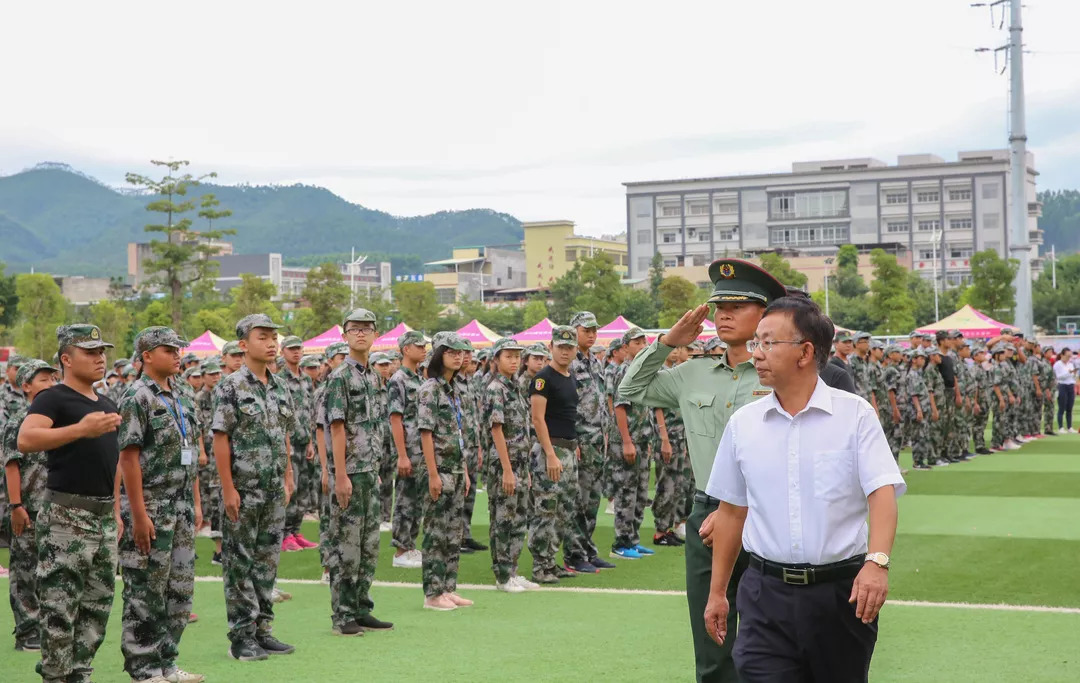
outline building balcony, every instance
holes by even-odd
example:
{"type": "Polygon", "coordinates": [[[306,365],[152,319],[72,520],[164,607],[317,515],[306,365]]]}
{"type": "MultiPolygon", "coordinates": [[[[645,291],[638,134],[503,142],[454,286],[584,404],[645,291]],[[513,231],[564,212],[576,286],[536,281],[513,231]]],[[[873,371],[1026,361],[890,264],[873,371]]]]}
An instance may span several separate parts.
{"type": "Polygon", "coordinates": [[[1042,202],[1037,201],[1033,202],[1028,202],[1028,213],[1029,217],[1042,217],[1042,209],[1043,205],[1042,202]]]}
{"type": "Polygon", "coordinates": [[[1039,229],[1029,230],[1029,243],[1037,245],[1042,245],[1044,241],[1043,236],[1043,230],[1039,229]]]}

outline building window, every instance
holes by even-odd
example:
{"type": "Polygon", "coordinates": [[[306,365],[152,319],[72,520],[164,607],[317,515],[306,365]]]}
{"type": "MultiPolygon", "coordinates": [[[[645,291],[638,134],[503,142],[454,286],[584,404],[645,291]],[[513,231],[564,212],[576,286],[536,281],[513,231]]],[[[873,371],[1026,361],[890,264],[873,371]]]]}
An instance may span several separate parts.
{"type": "Polygon", "coordinates": [[[781,193],[783,194],[772,195],[770,203],[770,217],[775,218],[793,218],[795,210],[795,202],[794,193],[781,193]]]}
{"type": "Polygon", "coordinates": [[[948,226],[950,230],[971,230],[973,226],[973,222],[971,218],[950,218],[949,221],[948,226]]]}
{"type": "Polygon", "coordinates": [[[895,205],[908,204],[909,196],[907,192],[900,193],[894,192],[888,192],[885,196],[886,204],[895,205]]]}
{"type": "Polygon", "coordinates": [[[692,265],[697,266],[703,266],[708,265],[708,257],[704,255],[694,255],[692,258],[692,265]]]}
{"type": "Polygon", "coordinates": [[[672,231],[665,231],[662,235],[663,239],[663,243],[667,244],[676,243],[676,233],[672,231]]]}
{"type": "Polygon", "coordinates": [[[724,241],[736,240],[736,231],[733,229],[730,230],[719,230],[717,234],[717,239],[724,241]]]}
{"type": "Polygon", "coordinates": [[[717,201],[715,207],[715,214],[734,214],[738,213],[738,206],[736,202],[732,201],[717,201]]]}
{"type": "Polygon", "coordinates": [[[577,260],[577,249],[567,249],[565,253],[565,258],[567,262],[573,262],[577,260]]]}
{"type": "Polygon", "coordinates": [[[640,218],[646,218],[651,216],[651,207],[644,205],[637,209],[636,216],[640,218]]]}
{"type": "Polygon", "coordinates": [[[918,253],[921,260],[932,260],[936,258],[935,252],[932,248],[930,249],[920,249],[918,253]]]}
{"type": "Polygon", "coordinates": [[[998,197],[998,192],[999,186],[995,183],[992,183],[983,185],[982,190],[982,199],[994,199],[998,197]]]}
{"type": "Polygon", "coordinates": [[[918,221],[918,231],[932,231],[939,230],[941,226],[940,220],[936,219],[932,219],[930,220],[922,220],[918,221]]]}
{"type": "Polygon", "coordinates": [[[970,189],[950,189],[948,192],[949,201],[970,201],[972,198],[972,193],[970,189]]]}
{"type": "Polygon", "coordinates": [[[906,221],[891,221],[887,223],[887,233],[905,233],[910,231],[910,224],[906,221]]]}
{"type": "Polygon", "coordinates": [[[948,248],[949,254],[949,258],[953,259],[970,258],[973,254],[973,248],[969,245],[949,245],[948,248]]]}
{"type": "Polygon", "coordinates": [[[651,243],[651,230],[639,230],[637,234],[637,244],[647,244],[651,243]]]}
{"type": "Polygon", "coordinates": [[[664,259],[663,263],[665,268],[676,267],[677,265],[677,259],[664,259]]]}
{"type": "Polygon", "coordinates": [[[688,204],[688,215],[709,215],[709,206],[707,202],[693,202],[688,204]]]}
{"type": "Polygon", "coordinates": [[[848,196],[846,190],[829,190],[827,191],[785,192],[772,194],[770,198],[770,218],[775,219],[810,218],[828,218],[848,216],[848,196]]]}
{"type": "Polygon", "coordinates": [[[832,225],[792,226],[770,229],[770,246],[808,246],[842,244],[848,242],[849,232],[848,225],[832,225]]]}
{"type": "Polygon", "coordinates": [[[661,207],[661,216],[666,217],[676,217],[681,216],[681,207],[677,205],[665,205],[661,207]]]}
{"type": "Polygon", "coordinates": [[[940,201],[940,193],[937,191],[921,191],[917,193],[917,203],[932,203],[940,201]]]}
{"type": "Polygon", "coordinates": [[[456,300],[456,290],[451,288],[441,288],[436,290],[437,298],[437,302],[442,305],[446,305],[454,303],[456,300]]]}
{"type": "Polygon", "coordinates": [[[971,281],[971,277],[970,274],[962,273],[950,273],[945,276],[946,285],[955,287],[968,285],[971,281]]]}
{"type": "Polygon", "coordinates": [[[513,278],[513,270],[511,266],[507,266],[507,279],[510,280],[513,278]]]}
{"type": "Polygon", "coordinates": [[[706,242],[710,241],[711,231],[707,230],[702,230],[698,235],[698,242],[706,242]]]}

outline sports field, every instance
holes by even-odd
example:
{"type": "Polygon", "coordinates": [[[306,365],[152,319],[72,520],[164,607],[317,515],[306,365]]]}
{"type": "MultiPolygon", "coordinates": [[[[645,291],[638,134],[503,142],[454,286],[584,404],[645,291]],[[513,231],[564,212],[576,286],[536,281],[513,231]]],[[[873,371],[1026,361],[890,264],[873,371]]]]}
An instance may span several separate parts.
{"type": "MultiPolygon", "coordinates": [[[[282,584],[295,598],[278,606],[275,635],[298,646],[295,655],[241,664],[228,658],[220,571],[209,563],[212,542],[200,537],[195,609],[201,620],[189,627],[182,642],[180,666],[219,682],[460,680],[465,681],[693,680],[692,650],[689,644],[681,549],[659,548],[655,557],[620,562],[617,570],[565,580],[562,586],[518,595],[494,592],[488,553],[462,556],[460,593],[476,601],[476,606],[444,614],[421,610],[420,570],[392,569],[388,534],[384,534],[374,598],[378,617],[395,622],[395,631],[342,639],[330,632],[328,587],[321,585],[317,551],[284,554],[281,561],[282,584]]],[[[872,681],[1080,682],[1080,436],[1060,435],[1025,445],[1021,450],[981,456],[971,462],[906,475],[910,491],[900,500],[900,531],[893,555],[890,602],[884,607],[871,677],[872,681]]],[[[10,610],[0,610],[0,682],[33,682],[37,655],[12,650],[10,610]]],[[[126,682],[118,646],[120,590],[107,638],[96,659],[96,683],[126,682]]],[[[612,516],[602,514],[596,540],[606,550],[612,539],[612,516]]],[[[486,499],[480,494],[473,531],[486,541],[486,499]]],[[[647,516],[642,535],[647,546],[653,529],[647,516]]],[[[520,567],[527,576],[531,561],[526,551],[520,567]]],[[[317,539],[315,525],[305,525],[305,536],[317,539]]],[[[0,551],[0,563],[7,565],[6,551],[0,551]]]]}

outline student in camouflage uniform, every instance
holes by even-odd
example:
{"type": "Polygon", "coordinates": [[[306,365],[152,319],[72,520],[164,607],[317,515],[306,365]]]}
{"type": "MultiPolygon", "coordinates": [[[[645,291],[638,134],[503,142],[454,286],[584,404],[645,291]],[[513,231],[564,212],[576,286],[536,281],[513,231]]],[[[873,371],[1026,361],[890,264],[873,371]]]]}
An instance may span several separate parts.
{"type": "Polygon", "coordinates": [[[380,455],[378,485],[380,505],[380,531],[391,531],[391,517],[393,501],[394,477],[397,460],[393,450],[390,429],[388,407],[388,383],[394,372],[393,362],[386,353],[377,352],[370,355],[371,366],[378,374],[379,392],[380,427],[383,449],[380,455]]]}
{"type": "Polygon", "coordinates": [[[902,359],[902,349],[896,345],[891,345],[885,348],[886,358],[881,366],[881,376],[877,384],[879,391],[879,416],[891,450],[897,462],[902,447],[903,429],[903,420],[901,408],[905,405],[904,397],[901,390],[902,377],[900,367],[902,359]]]}
{"type": "Polygon", "coordinates": [[[913,351],[911,367],[906,376],[905,393],[908,399],[906,414],[909,425],[909,435],[911,440],[914,469],[929,470],[936,461],[936,453],[931,434],[931,422],[937,420],[939,416],[935,405],[932,391],[926,380],[932,375],[925,370],[927,356],[926,351],[920,348],[913,351]]]}
{"type": "Polygon", "coordinates": [[[876,412],[879,407],[873,389],[871,364],[870,359],[870,346],[871,336],[869,332],[855,332],[854,339],[854,353],[847,357],[856,388],[856,393],[874,407],[876,412]]]}
{"type": "Polygon", "coordinates": [[[422,562],[424,609],[446,611],[471,605],[471,601],[456,594],[458,568],[461,550],[464,501],[470,482],[466,466],[465,407],[464,383],[456,379],[471,345],[454,332],[440,332],[433,338],[433,352],[427,368],[427,376],[418,393],[417,420],[424,460],[424,483],[426,487],[422,562]]]}
{"type": "MultiPolygon", "coordinates": [[[[480,430],[480,422],[478,398],[478,391],[472,381],[479,372],[479,365],[474,356],[474,350],[470,342],[463,338],[464,343],[468,346],[461,370],[455,376],[455,381],[459,383],[462,399],[463,432],[465,443],[465,468],[472,474],[478,473],[482,457],[483,446],[480,430]]],[[[487,546],[473,539],[471,531],[471,523],[475,505],[476,491],[481,482],[477,481],[466,490],[462,511],[463,517],[463,532],[461,552],[466,553],[488,550],[487,546]]]]}
{"type": "Polygon", "coordinates": [[[291,397],[284,382],[269,372],[268,364],[277,354],[277,326],[266,314],[253,314],[238,321],[236,331],[245,364],[217,384],[214,396],[214,456],[221,484],[224,517],[222,523],[224,589],[232,657],[241,661],[262,660],[273,654],[291,654],[295,648],[279,641],[272,635],[273,591],[281,549],[287,501],[294,491],[289,435],[295,427],[291,397]]]}
{"type": "MultiPolygon", "coordinates": [[[[654,454],[656,477],[656,488],[652,509],[655,525],[653,545],[677,547],[685,543],[675,532],[675,528],[685,519],[680,514],[680,503],[687,499],[684,479],[687,461],[685,426],[678,410],[665,408],[662,413],[670,450],[670,459],[665,460],[662,439],[654,439],[654,454]]],[[[675,347],[665,360],[666,367],[671,368],[687,361],[688,347],[675,347]]]]}
{"type": "Polygon", "coordinates": [[[874,398],[874,405],[876,406],[879,418],[883,426],[891,423],[891,419],[888,414],[891,410],[888,400],[887,389],[883,383],[885,344],[879,340],[870,340],[870,346],[868,368],[870,390],[874,398]]]}
{"type": "Polygon", "coordinates": [[[213,419],[213,392],[221,378],[221,369],[216,360],[205,360],[200,366],[204,379],[203,387],[195,394],[195,401],[197,421],[200,428],[203,450],[199,456],[199,470],[200,496],[203,520],[210,525],[210,536],[214,541],[216,547],[211,563],[221,566],[221,486],[213,456],[213,433],[210,427],[213,419]]]}
{"type": "Polygon", "coordinates": [[[122,422],[118,439],[122,475],[121,517],[125,525],[119,543],[119,562],[124,580],[121,648],[124,658],[124,669],[134,681],[201,683],[205,677],[176,668],[180,640],[189,621],[194,586],[195,530],[202,523],[197,464],[202,446],[196,408],[186,392],[179,390],[180,349],[189,345],[168,327],[147,327],[135,336],[134,349],[143,359],[143,374],[135,381],[120,407],[122,422]]]}
{"type": "Polygon", "coordinates": [[[1010,409],[1016,404],[1016,398],[1011,389],[1013,368],[1008,358],[1011,345],[1000,343],[992,349],[993,357],[993,363],[990,382],[994,396],[991,399],[993,414],[991,450],[1015,450],[1020,447],[1012,438],[1012,428],[1010,420],[1010,409]]]}
{"type": "Polygon", "coordinates": [[[947,453],[948,441],[952,436],[945,430],[950,426],[945,421],[942,408],[948,400],[946,396],[947,392],[940,369],[944,354],[938,346],[932,346],[927,351],[928,361],[923,371],[924,379],[928,387],[931,403],[930,436],[936,458],[933,464],[937,466],[946,466],[955,460],[947,453]]]}
{"type": "Polygon", "coordinates": [[[607,435],[612,419],[609,410],[603,364],[593,356],[591,349],[596,340],[598,324],[592,312],[582,311],[572,317],[570,323],[576,334],[577,350],[569,369],[575,380],[578,395],[577,414],[577,440],[580,456],[577,466],[577,480],[567,482],[576,489],[577,503],[571,523],[571,535],[565,564],[574,572],[595,573],[602,569],[614,568],[613,564],[599,558],[597,547],[593,541],[602,494],[604,469],[607,457],[607,435]]]}
{"type": "Polygon", "coordinates": [[[526,348],[523,354],[523,360],[522,367],[516,380],[519,390],[527,400],[533,379],[540,370],[545,366],[546,362],[551,356],[543,344],[537,343],[526,348]]]}
{"type": "Polygon", "coordinates": [[[245,350],[241,347],[238,341],[229,341],[224,344],[221,353],[223,373],[226,377],[239,370],[243,367],[245,350]]]}
{"type": "MultiPolygon", "coordinates": [[[[612,549],[613,558],[638,559],[643,556],[655,554],[652,550],[640,545],[639,532],[648,495],[649,473],[649,445],[656,428],[654,414],[660,411],[641,404],[636,404],[617,396],[614,405],[619,437],[611,445],[611,453],[615,491],[615,537],[612,549]]],[[[631,328],[622,336],[626,357],[616,383],[616,387],[635,356],[647,345],[646,334],[639,328],[631,328]]],[[[665,429],[662,434],[665,452],[662,456],[670,459],[670,445],[665,429]]]]}
{"type": "Polygon", "coordinates": [[[971,439],[974,417],[978,399],[977,390],[977,381],[973,366],[970,362],[971,356],[971,342],[961,338],[955,343],[956,363],[956,380],[960,393],[962,404],[956,408],[954,419],[954,431],[953,450],[960,460],[968,460],[975,455],[971,439]]]}
{"type": "MultiPolygon", "coordinates": [[[[3,462],[11,521],[9,592],[14,621],[15,649],[19,651],[32,651],[40,649],[39,628],[39,606],[36,587],[37,551],[34,535],[34,526],[46,489],[46,454],[42,452],[21,453],[17,446],[18,433],[28,408],[28,403],[7,414],[0,442],[0,458],[3,462]]],[[[43,361],[29,358],[21,364],[16,374],[16,382],[30,403],[39,393],[55,385],[56,369],[43,361]]]]}
{"type": "Polygon", "coordinates": [[[303,341],[297,336],[287,336],[282,341],[282,356],[284,361],[276,374],[290,394],[294,412],[294,425],[289,435],[295,489],[287,507],[282,546],[282,551],[295,551],[319,547],[301,535],[301,527],[305,511],[318,505],[310,498],[312,494],[312,481],[318,474],[314,459],[315,453],[312,437],[314,419],[313,412],[313,383],[300,369],[299,364],[303,356],[303,341]]]}
{"type": "Polygon", "coordinates": [[[397,473],[392,521],[392,544],[396,548],[392,566],[403,568],[420,568],[422,564],[420,552],[416,548],[416,541],[419,534],[425,493],[422,489],[423,454],[417,425],[418,393],[423,380],[418,371],[426,352],[426,341],[422,333],[410,330],[398,339],[403,361],[401,367],[393,374],[388,385],[388,408],[397,473]]]}
{"type": "MultiPolygon", "coordinates": [[[[6,422],[26,404],[26,398],[17,382],[17,372],[20,366],[28,360],[14,354],[9,357],[6,373],[6,382],[0,383],[0,434],[3,433],[6,422]]],[[[9,536],[8,512],[6,506],[7,496],[6,487],[4,483],[4,473],[0,469],[0,540],[8,542],[9,536]]]]}
{"type": "Polygon", "coordinates": [[[331,453],[333,448],[326,418],[326,404],[325,397],[329,374],[343,362],[348,354],[348,345],[343,342],[329,344],[325,351],[326,363],[328,372],[325,379],[316,388],[313,401],[315,409],[315,439],[320,469],[319,525],[320,529],[320,562],[323,569],[323,582],[329,584],[330,580],[329,572],[334,556],[330,544],[330,535],[333,479],[331,473],[333,466],[331,453]]]}
{"type": "Polygon", "coordinates": [[[971,427],[974,450],[975,454],[989,454],[990,450],[986,446],[985,431],[992,404],[991,377],[991,370],[987,369],[987,354],[985,349],[981,347],[973,347],[973,358],[974,362],[969,368],[973,382],[973,410],[971,418],[971,427]]]}
{"type": "Polygon", "coordinates": [[[1047,345],[1042,351],[1040,359],[1041,375],[1041,384],[1044,390],[1042,416],[1042,422],[1045,434],[1055,436],[1054,423],[1054,398],[1058,392],[1056,375],[1053,370],[1054,348],[1047,345]]]}
{"type": "Polygon", "coordinates": [[[525,584],[517,574],[517,565],[524,543],[527,528],[530,481],[529,456],[532,446],[530,409],[528,401],[515,384],[513,378],[519,367],[521,354],[524,348],[511,338],[502,338],[493,345],[494,376],[486,388],[483,412],[493,446],[485,470],[490,522],[489,533],[493,570],[498,591],[519,593],[536,584],[525,584]]]}
{"type": "Polygon", "coordinates": [[[331,435],[333,459],[334,499],[331,511],[330,535],[334,558],[330,565],[330,578],[333,630],[342,635],[361,635],[364,631],[392,629],[393,624],[376,619],[371,613],[373,606],[370,591],[378,559],[380,511],[378,472],[386,447],[383,428],[384,420],[378,376],[369,363],[369,350],[376,336],[376,316],[370,310],[359,308],[350,312],[342,321],[343,334],[349,346],[349,355],[328,378],[325,397],[327,422],[331,435]]]}

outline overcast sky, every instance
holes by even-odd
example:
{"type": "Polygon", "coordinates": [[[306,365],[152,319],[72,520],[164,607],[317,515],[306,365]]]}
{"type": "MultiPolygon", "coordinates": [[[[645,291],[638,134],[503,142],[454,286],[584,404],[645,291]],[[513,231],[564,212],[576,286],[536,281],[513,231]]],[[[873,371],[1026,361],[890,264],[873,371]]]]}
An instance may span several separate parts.
{"type": "MultiPolygon", "coordinates": [[[[524,220],[571,218],[586,235],[625,230],[624,181],[790,170],[791,161],[868,156],[895,163],[896,154],[930,152],[955,160],[956,151],[1007,145],[1007,78],[996,74],[992,56],[972,50],[1006,43],[986,8],[971,9],[967,0],[775,0],[747,1],[401,2],[104,2],[23,2],[6,4],[0,34],[3,93],[0,108],[0,173],[11,174],[40,161],[62,161],[114,185],[127,170],[149,173],[149,158],[191,159],[194,172],[217,170],[221,183],[319,184],[356,203],[402,215],[479,207],[508,212],[524,220]]],[[[1080,186],[1080,1],[1030,0],[1024,9],[1029,136],[1043,189],[1080,186]]]]}

